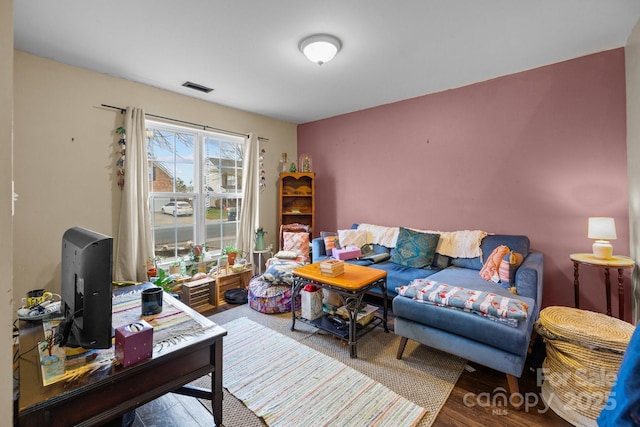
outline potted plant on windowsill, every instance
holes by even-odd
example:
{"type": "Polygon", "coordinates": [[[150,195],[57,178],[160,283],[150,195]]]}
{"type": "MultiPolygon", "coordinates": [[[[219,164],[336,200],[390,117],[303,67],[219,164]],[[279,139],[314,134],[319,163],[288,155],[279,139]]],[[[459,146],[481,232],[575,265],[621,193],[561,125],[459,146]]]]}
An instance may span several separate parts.
{"type": "Polygon", "coordinates": [[[223,249],[223,254],[227,256],[228,258],[228,265],[232,266],[234,263],[239,251],[238,250],[238,249],[234,247],[236,246],[230,245],[223,249]]]}

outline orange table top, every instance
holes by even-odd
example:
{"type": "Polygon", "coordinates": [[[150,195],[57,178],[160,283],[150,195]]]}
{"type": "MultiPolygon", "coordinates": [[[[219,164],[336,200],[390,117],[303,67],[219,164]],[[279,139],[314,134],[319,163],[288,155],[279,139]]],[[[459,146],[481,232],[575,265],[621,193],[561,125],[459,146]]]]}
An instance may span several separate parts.
{"type": "Polygon", "coordinates": [[[320,263],[307,264],[292,271],[294,275],[317,282],[333,286],[349,291],[356,291],[365,287],[378,280],[385,278],[387,274],[384,270],[345,263],[344,268],[344,273],[336,277],[331,277],[320,274],[320,263]]]}

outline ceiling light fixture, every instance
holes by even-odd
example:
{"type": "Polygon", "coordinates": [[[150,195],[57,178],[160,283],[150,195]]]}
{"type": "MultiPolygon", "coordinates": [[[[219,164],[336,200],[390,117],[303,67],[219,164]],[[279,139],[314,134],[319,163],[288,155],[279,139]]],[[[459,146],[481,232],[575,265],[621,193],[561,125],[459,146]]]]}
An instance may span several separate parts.
{"type": "Polygon", "coordinates": [[[341,48],[341,43],[339,39],[333,36],[326,34],[317,34],[308,37],[302,40],[299,45],[300,51],[311,61],[320,65],[321,65],[332,60],[341,48]]]}

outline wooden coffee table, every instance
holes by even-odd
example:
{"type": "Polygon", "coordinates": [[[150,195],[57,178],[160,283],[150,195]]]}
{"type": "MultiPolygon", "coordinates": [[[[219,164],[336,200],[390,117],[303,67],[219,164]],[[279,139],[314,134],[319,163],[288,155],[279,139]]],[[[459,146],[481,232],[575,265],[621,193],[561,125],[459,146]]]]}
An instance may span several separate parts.
{"type": "MultiPolygon", "coordinates": [[[[378,269],[345,263],[344,274],[336,277],[331,277],[320,274],[320,263],[313,263],[298,268],[293,271],[293,279],[292,300],[294,301],[301,288],[306,284],[312,284],[336,292],[341,298],[349,317],[349,324],[348,341],[350,352],[350,357],[357,358],[356,344],[357,340],[357,316],[358,310],[361,306],[364,294],[372,288],[377,287],[381,289],[383,298],[383,317],[382,321],[385,332],[388,332],[387,320],[388,304],[387,299],[386,272],[378,269]]],[[[292,310],[292,323],[291,330],[294,330],[297,317],[295,310],[292,310]]],[[[324,329],[340,338],[344,338],[330,328],[324,329]]]]}

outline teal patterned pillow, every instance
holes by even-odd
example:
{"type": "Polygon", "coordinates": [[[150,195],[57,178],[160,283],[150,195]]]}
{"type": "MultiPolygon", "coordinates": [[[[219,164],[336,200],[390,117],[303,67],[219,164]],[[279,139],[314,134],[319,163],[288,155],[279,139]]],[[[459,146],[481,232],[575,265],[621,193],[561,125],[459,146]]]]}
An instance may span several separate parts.
{"type": "Polygon", "coordinates": [[[396,245],[391,254],[391,262],[408,267],[429,269],[434,259],[436,249],[439,239],[439,234],[423,233],[400,227],[396,245]]]}

